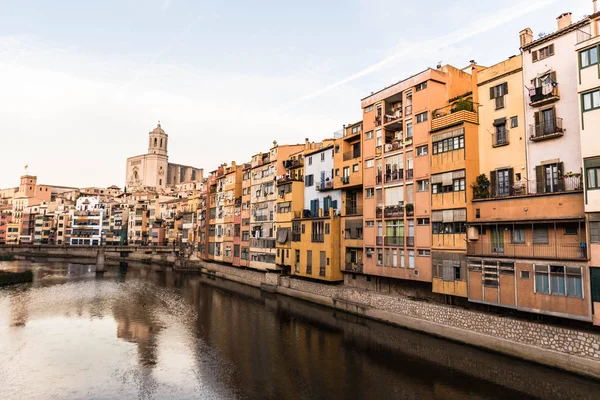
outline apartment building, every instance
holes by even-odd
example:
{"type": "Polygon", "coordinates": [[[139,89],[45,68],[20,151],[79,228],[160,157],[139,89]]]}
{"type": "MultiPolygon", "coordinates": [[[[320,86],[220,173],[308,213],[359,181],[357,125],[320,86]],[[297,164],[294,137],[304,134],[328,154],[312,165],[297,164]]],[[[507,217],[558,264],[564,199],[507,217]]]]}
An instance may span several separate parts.
{"type": "Polygon", "coordinates": [[[250,162],[248,162],[243,165],[242,172],[242,191],[240,213],[240,253],[239,264],[236,266],[245,267],[249,266],[250,252],[250,229],[251,207],[251,174],[252,166],[250,162]]]}
{"type": "Polygon", "coordinates": [[[72,211],[71,225],[72,233],[71,231],[70,245],[84,245],[99,246],[102,242],[103,238],[102,231],[102,224],[103,218],[106,212],[104,204],[101,203],[98,197],[81,197],[77,200],[75,210],[72,211]]]}
{"type": "Polygon", "coordinates": [[[148,204],[147,200],[139,200],[131,205],[129,213],[129,224],[127,233],[128,237],[128,244],[130,245],[145,246],[149,244],[150,226],[148,204]]]}
{"type": "MultiPolygon", "coordinates": [[[[518,127],[514,128],[524,143],[526,157],[524,166],[521,140],[515,145],[512,130],[503,147],[514,149],[498,159],[492,155],[499,150],[482,140],[480,151],[482,162],[490,176],[489,182],[479,181],[474,190],[468,231],[469,283],[469,301],[530,312],[587,321],[592,321],[588,284],[587,251],[583,194],[581,179],[581,146],[579,129],[581,113],[577,112],[577,64],[562,55],[572,53],[578,39],[578,29],[586,25],[583,21],[572,23],[570,12],[558,17],[558,31],[534,40],[531,29],[520,31],[524,92],[525,132],[518,127]]],[[[488,116],[486,126],[496,116],[509,119],[516,111],[509,111],[510,106],[496,110],[491,107],[499,102],[509,104],[520,101],[520,95],[510,88],[520,86],[515,65],[513,74],[502,77],[504,88],[490,90],[490,100],[482,98],[482,113],[488,116]]],[[[487,89],[479,92],[486,97],[487,89]]],[[[489,71],[482,71],[481,76],[489,71]]]]}
{"type": "MultiPolygon", "coordinates": [[[[129,208],[125,204],[121,203],[119,204],[113,204],[110,209],[109,224],[109,228],[106,234],[106,245],[111,246],[118,246],[125,245],[127,238],[127,232],[129,212],[129,208]]],[[[154,244],[154,236],[151,237],[154,244]]]]}
{"type": "Polygon", "coordinates": [[[584,196],[584,209],[586,217],[589,261],[589,267],[593,319],[594,325],[600,325],[600,239],[599,235],[600,215],[600,142],[599,138],[600,130],[600,64],[599,60],[600,44],[600,14],[594,1],[594,13],[589,16],[589,24],[577,30],[577,42],[575,49],[578,69],[577,81],[580,119],[579,117],[581,147],[583,162],[584,196]]]}
{"type": "Polygon", "coordinates": [[[5,210],[0,210],[0,245],[7,244],[8,225],[11,224],[12,220],[12,215],[7,209],[5,210]]]}
{"type": "Polygon", "coordinates": [[[340,222],[341,190],[334,187],[334,180],[335,174],[334,163],[335,151],[334,140],[324,140],[319,149],[304,151],[304,210],[300,213],[295,213],[292,223],[292,245],[295,268],[291,271],[292,275],[327,281],[340,281],[344,279],[340,267],[340,222]]]}
{"type": "MultiPolygon", "coordinates": [[[[343,272],[354,274],[363,272],[363,261],[364,257],[363,242],[363,175],[362,140],[363,130],[361,121],[344,126],[335,141],[334,165],[335,169],[334,189],[341,191],[341,203],[340,212],[341,216],[340,227],[340,267],[343,272]]],[[[355,276],[350,274],[350,279],[355,276]]],[[[373,165],[372,159],[369,165],[373,165]]]]}
{"type": "MultiPolygon", "coordinates": [[[[229,167],[225,167],[223,193],[224,193],[223,200],[224,227],[223,232],[223,252],[224,262],[232,263],[235,255],[234,241],[236,236],[235,217],[236,205],[240,206],[242,186],[242,166],[239,166],[233,161],[229,167]]],[[[241,244],[241,229],[237,235],[240,239],[241,244]]],[[[237,257],[240,256],[238,247],[237,257]]]]}

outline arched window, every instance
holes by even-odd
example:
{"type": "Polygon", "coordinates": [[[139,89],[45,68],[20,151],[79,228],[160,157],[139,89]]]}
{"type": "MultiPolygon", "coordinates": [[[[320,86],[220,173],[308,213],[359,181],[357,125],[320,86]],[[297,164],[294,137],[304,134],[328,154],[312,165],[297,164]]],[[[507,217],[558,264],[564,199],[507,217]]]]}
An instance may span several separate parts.
{"type": "Polygon", "coordinates": [[[161,137],[160,142],[160,146],[162,149],[163,144],[163,140],[161,137]]]}
{"type": "Polygon", "coordinates": [[[154,138],[154,147],[158,146],[157,145],[157,140],[158,139],[154,138]]]}
{"type": "Polygon", "coordinates": [[[162,179],[159,179],[159,186],[162,186],[162,179]]]}

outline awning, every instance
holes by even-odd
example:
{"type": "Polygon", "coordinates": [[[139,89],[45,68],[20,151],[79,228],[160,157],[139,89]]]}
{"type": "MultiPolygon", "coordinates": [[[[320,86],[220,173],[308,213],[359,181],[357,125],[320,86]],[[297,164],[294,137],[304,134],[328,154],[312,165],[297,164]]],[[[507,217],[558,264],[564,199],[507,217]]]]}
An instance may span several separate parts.
{"type": "Polygon", "coordinates": [[[277,231],[277,242],[280,243],[284,243],[287,241],[288,233],[288,229],[286,228],[279,228],[277,231]]]}

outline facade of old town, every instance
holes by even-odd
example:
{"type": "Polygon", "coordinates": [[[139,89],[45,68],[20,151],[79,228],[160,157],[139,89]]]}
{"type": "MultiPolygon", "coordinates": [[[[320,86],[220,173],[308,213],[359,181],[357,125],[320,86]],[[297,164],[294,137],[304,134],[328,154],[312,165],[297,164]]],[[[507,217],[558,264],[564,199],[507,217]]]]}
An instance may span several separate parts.
{"type": "Polygon", "coordinates": [[[394,294],[415,293],[449,304],[470,304],[579,321],[600,326],[600,139],[600,13],[595,13],[575,22],[569,12],[558,16],[556,32],[538,37],[528,28],[515,35],[522,52],[487,68],[472,61],[464,68],[444,64],[416,73],[360,99],[359,119],[320,139],[299,138],[298,143],[281,144],[275,139],[271,148],[257,149],[246,158],[206,169],[169,163],[167,152],[169,137],[160,123],[140,142],[148,144],[148,154],[127,158],[124,187],[77,188],[40,184],[37,177],[25,173],[16,187],[0,190],[0,245],[125,246],[184,246],[193,249],[192,259],[281,274],[303,280],[365,288],[394,294]]]}

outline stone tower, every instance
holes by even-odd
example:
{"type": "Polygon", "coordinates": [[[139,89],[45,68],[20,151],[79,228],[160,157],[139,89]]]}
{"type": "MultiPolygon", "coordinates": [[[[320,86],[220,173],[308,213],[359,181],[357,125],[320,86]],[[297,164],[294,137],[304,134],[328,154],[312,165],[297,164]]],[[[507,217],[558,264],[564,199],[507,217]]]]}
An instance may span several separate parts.
{"type": "Polygon", "coordinates": [[[153,154],[167,156],[168,135],[165,132],[161,127],[160,120],[155,129],[149,133],[149,141],[148,154],[151,155],[153,154]]]}

